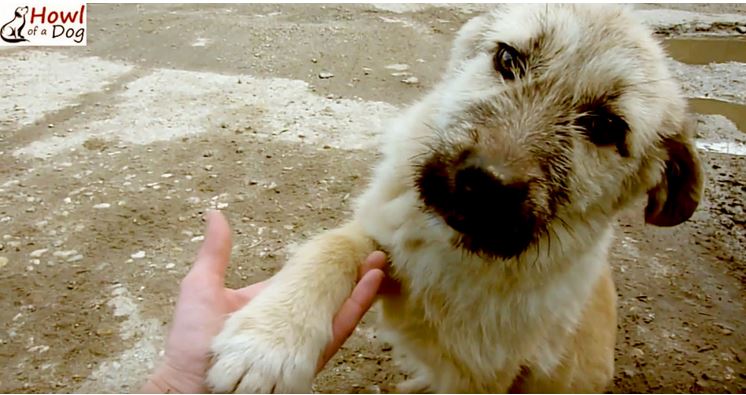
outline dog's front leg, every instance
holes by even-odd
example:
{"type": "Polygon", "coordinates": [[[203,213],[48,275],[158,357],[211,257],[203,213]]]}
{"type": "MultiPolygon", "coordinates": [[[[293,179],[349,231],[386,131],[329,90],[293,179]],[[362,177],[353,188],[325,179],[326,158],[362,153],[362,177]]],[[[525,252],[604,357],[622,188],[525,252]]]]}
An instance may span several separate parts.
{"type": "Polygon", "coordinates": [[[302,246],[272,279],[270,285],[247,305],[228,318],[222,331],[213,342],[213,363],[208,373],[207,384],[215,392],[267,393],[309,392],[322,352],[332,337],[332,319],[355,285],[359,263],[376,247],[357,224],[353,222],[339,228],[323,233],[302,246]]]}

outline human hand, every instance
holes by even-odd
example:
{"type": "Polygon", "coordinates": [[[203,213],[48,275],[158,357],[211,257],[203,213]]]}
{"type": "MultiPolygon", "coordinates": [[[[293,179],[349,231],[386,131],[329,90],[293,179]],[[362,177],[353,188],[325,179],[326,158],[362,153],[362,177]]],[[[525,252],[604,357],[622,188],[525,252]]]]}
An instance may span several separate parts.
{"type": "MultiPolygon", "coordinates": [[[[167,339],[164,360],[140,391],[148,393],[174,392],[183,393],[205,393],[207,389],[204,384],[205,375],[209,366],[210,348],[213,337],[218,334],[228,316],[242,307],[266,287],[270,279],[239,289],[227,289],[224,284],[225,271],[229,263],[232,244],[230,227],[220,211],[209,211],[207,215],[207,228],[205,238],[192,268],[182,281],[170,331],[167,339]]],[[[380,251],[372,252],[360,267],[358,283],[335,317],[333,323],[333,338],[322,355],[317,367],[318,372],[343,344],[370,307],[384,278],[385,255],[380,251]]]]}

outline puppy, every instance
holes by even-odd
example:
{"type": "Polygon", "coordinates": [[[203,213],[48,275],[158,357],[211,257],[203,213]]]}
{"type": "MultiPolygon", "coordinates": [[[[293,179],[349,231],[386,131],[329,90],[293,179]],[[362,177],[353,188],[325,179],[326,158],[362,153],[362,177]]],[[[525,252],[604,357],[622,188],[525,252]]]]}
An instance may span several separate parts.
{"type": "Polygon", "coordinates": [[[645,221],[658,226],[674,226],[689,218],[699,203],[703,182],[685,99],[667,69],[663,50],[628,8],[586,5],[515,5],[504,6],[468,22],[458,33],[444,79],[418,103],[407,110],[388,131],[381,161],[367,190],[359,197],[353,219],[343,227],[323,233],[303,246],[275,276],[270,286],[247,306],[229,318],[213,346],[214,358],[207,385],[219,392],[309,392],[318,360],[332,333],[331,319],[354,285],[358,263],[379,244],[390,253],[393,276],[403,285],[401,295],[381,298],[380,323],[413,375],[398,390],[446,392],[603,392],[613,375],[616,322],[616,295],[607,258],[617,214],[646,194],[645,221]]]}

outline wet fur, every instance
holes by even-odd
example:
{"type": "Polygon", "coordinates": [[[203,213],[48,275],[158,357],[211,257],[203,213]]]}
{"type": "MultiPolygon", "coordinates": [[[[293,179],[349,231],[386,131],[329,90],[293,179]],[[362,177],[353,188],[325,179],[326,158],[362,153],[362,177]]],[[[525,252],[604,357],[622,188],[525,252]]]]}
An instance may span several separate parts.
{"type": "MultiPolygon", "coordinates": [[[[359,197],[353,219],[340,228],[320,234],[301,248],[277,274],[270,287],[244,308],[231,316],[213,345],[214,361],[208,376],[209,387],[220,392],[309,392],[316,363],[331,335],[332,317],[354,285],[357,264],[379,244],[388,251],[392,262],[391,274],[402,283],[402,295],[381,298],[379,324],[413,378],[399,387],[401,391],[468,392],[602,392],[612,378],[616,329],[616,296],[608,260],[616,214],[647,194],[646,221],[668,227],[687,220],[697,206],[703,183],[685,100],[668,72],[660,46],[627,8],[584,5],[509,5],[466,23],[457,36],[445,77],[427,96],[404,112],[385,133],[382,159],[367,190],[359,197]],[[538,224],[527,247],[513,256],[469,251],[465,237],[444,222],[445,209],[425,205],[420,181],[423,168],[431,161],[454,157],[465,150],[475,151],[500,177],[529,185],[526,206],[538,224]],[[593,140],[582,126],[583,116],[597,108],[619,115],[630,128],[622,135],[593,140]],[[497,42],[509,43],[527,54],[526,74],[513,81],[503,80],[492,65],[497,42]]],[[[478,228],[500,240],[502,222],[478,228]]],[[[445,159],[444,172],[452,171],[445,159]]]]}

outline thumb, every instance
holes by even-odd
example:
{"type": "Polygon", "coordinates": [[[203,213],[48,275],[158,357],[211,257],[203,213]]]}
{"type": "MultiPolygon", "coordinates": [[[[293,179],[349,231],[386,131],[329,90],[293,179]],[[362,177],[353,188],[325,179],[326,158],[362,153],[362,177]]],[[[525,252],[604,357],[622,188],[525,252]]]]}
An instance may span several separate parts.
{"type": "Polygon", "coordinates": [[[230,227],[222,212],[215,210],[209,210],[206,215],[207,224],[205,238],[197,255],[197,258],[192,271],[202,274],[206,274],[211,273],[223,278],[230,259],[231,250],[232,246],[231,231],[230,227]]]}

